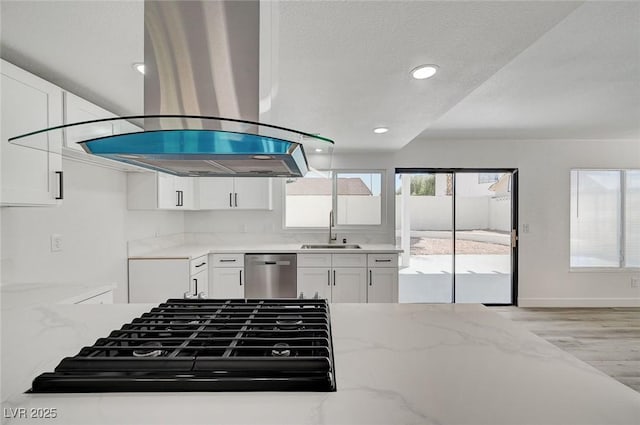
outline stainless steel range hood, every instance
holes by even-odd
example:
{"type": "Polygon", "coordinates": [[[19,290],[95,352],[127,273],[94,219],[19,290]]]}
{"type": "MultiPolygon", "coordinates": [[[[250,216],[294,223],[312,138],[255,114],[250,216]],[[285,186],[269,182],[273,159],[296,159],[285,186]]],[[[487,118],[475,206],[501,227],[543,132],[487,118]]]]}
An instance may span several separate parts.
{"type": "Polygon", "coordinates": [[[261,4],[257,1],[206,1],[145,1],[145,44],[144,115],[75,123],[11,138],[10,142],[37,149],[50,147],[44,140],[56,132],[84,136],[76,139],[87,153],[149,169],[181,176],[275,176],[294,177],[303,176],[309,169],[309,157],[319,157],[325,165],[330,161],[334,141],[316,135],[259,122],[260,16],[261,4]]]}

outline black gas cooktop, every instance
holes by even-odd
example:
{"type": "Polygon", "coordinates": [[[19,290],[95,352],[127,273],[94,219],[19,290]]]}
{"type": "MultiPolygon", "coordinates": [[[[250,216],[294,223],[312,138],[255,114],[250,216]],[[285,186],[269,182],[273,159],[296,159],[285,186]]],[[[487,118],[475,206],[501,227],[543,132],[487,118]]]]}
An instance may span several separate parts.
{"type": "Polygon", "coordinates": [[[326,300],[262,299],[232,300],[196,299],[192,300],[171,299],[104,338],[98,339],[93,346],[83,348],[76,356],[63,359],[53,373],[44,373],[33,380],[32,392],[193,391],[336,391],[329,308],[326,300]]]}

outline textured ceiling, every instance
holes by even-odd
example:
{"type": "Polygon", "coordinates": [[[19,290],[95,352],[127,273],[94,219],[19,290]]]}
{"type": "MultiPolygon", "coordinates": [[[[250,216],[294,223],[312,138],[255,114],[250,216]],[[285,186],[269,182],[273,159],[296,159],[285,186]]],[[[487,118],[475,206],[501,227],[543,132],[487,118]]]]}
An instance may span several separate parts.
{"type": "Polygon", "coordinates": [[[143,109],[143,76],[132,69],[132,63],[144,61],[143,29],[144,9],[142,1],[7,1],[2,0],[0,4],[1,32],[0,55],[5,59],[115,113],[124,115],[139,114],[143,109]]]}
{"type": "MultiPolygon", "coordinates": [[[[275,23],[270,122],[334,138],[337,151],[397,150],[415,138],[518,138],[639,138],[640,14],[638,2],[511,1],[507,2],[471,1],[355,2],[274,2],[275,23]],[[418,81],[409,78],[409,70],[422,63],[437,63],[441,70],[433,79],[418,81]],[[383,135],[372,134],[373,127],[387,126],[391,130],[383,135]]],[[[143,3],[139,1],[0,2],[2,40],[0,53],[3,58],[121,115],[142,113],[142,76],[133,71],[130,64],[143,59],[143,3]]]]}
{"type": "Polygon", "coordinates": [[[640,2],[620,3],[586,3],[579,8],[494,75],[422,133],[421,138],[442,139],[635,139],[640,141],[640,2]]]}

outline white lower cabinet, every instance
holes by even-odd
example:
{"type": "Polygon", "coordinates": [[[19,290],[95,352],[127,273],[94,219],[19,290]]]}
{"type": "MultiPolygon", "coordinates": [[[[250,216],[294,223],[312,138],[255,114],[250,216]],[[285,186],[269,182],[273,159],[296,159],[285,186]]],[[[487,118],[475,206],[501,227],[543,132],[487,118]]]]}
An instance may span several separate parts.
{"type": "Polygon", "coordinates": [[[312,267],[298,267],[297,272],[297,290],[298,298],[305,299],[324,299],[331,300],[331,269],[327,267],[322,267],[318,268],[312,267]]]}
{"type": "Polygon", "coordinates": [[[208,294],[208,256],[204,255],[191,260],[187,259],[129,259],[129,303],[160,303],[172,298],[206,298],[208,294]]]}
{"type": "Polygon", "coordinates": [[[306,299],[315,298],[323,298],[333,302],[366,302],[366,254],[298,254],[298,270],[297,275],[298,297],[306,299]]]}
{"type": "Polygon", "coordinates": [[[389,303],[398,302],[398,268],[370,268],[368,271],[367,302],[370,303],[389,303]]]}
{"type": "Polygon", "coordinates": [[[209,282],[209,298],[244,298],[245,294],[244,279],[244,254],[210,254],[211,261],[210,262],[212,267],[209,282]]]}
{"type": "Polygon", "coordinates": [[[368,267],[367,303],[394,303],[398,302],[398,258],[396,253],[391,254],[369,254],[367,263],[368,267]]]}
{"type": "Polygon", "coordinates": [[[160,303],[172,298],[183,298],[185,293],[189,293],[191,286],[189,279],[189,259],[129,259],[129,303],[160,303]]]}
{"type": "Polygon", "coordinates": [[[331,302],[338,303],[363,303],[367,301],[366,286],[366,268],[362,267],[355,267],[351,268],[343,267],[333,269],[333,274],[332,297],[331,302]]]}

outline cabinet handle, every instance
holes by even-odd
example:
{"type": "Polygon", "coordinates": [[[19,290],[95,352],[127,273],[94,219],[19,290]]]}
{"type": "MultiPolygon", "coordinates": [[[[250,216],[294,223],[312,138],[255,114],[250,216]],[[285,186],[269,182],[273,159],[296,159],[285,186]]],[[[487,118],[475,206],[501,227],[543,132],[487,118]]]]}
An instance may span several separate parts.
{"type": "Polygon", "coordinates": [[[373,271],[369,270],[369,286],[372,286],[372,272],[373,271]]]}
{"type": "Polygon", "coordinates": [[[240,270],[239,273],[239,285],[242,286],[242,270],[240,270]]]}
{"type": "Polygon", "coordinates": [[[236,259],[220,259],[219,262],[236,262],[236,259]]]}
{"type": "Polygon", "coordinates": [[[64,184],[63,171],[54,171],[56,172],[54,173],[58,175],[59,187],[59,195],[54,199],[59,200],[65,199],[64,198],[64,184]]]}
{"type": "Polygon", "coordinates": [[[202,266],[206,265],[206,262],[202,262],[202,263],[195,266],[197,268],[198,268],[202,266]]]}
{"type": "Polygon", "coordinates": [[[336,272],[337,271],[333,270],[333,285],[336,286],[336,272]]]}
{"type": "Polygon", "coordinates": [[[327,270],[328,278],[328,286],[332,285],[331,284],[331,271],[329,270],[327,270]]]}
{"type": "Polygon", "coordinates": [[[234,199],[235,207],[238,207],[238,194],[236,193],[234,193],[234,199]]]}
{"type": "Polygon", "coordinates": [[[232,202],[232,194],[230,191],[229,196],[229,207],[233,207],[232,202]]]}
{"type": "Polygon", "coordinates": [[[391,262],[391,259],[376,259],[375,262],[391,262]]]}
{"type": "Polygon", "coordinates": [[[177,195],[177,201],[176,206],[178,207],[183,206],[183,195],[182,197],[183,192],[179,190],[176,191],[177,195]]]}

